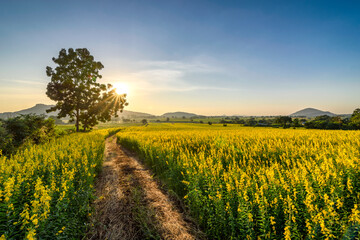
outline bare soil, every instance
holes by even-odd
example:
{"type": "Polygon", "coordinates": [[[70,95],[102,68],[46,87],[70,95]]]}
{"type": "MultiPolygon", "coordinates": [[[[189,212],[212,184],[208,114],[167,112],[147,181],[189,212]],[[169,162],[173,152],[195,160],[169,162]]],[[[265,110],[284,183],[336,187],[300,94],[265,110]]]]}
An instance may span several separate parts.
{"type": "Polygon", "coordinates": [[[205,239],[204,235],[186,214],[178,201],[166,192],[154,178],[150,170],[146,168],[134,155],[119,146],[116,142],[116,137],[112,136],[106,140],[105,153],[105,159],[102,172],[99,176],[95,187],[97,199],[94,202],[95,212],[92,218],[92,222],[93,226],[87,234],[87,239],[121,239],[125,240],[132,239],[187,239],[205,239]]]}

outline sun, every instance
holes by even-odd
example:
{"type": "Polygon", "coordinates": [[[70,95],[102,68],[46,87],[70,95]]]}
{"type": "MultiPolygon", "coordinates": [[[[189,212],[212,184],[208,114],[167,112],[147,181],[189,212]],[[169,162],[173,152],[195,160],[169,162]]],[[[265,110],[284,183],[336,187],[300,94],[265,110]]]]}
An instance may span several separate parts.
{"type": "Polygon", "coordinates": [[[127,84],[120,82],[116,82],[118,83],[113,83],[113,85],[115,89],[116,93],[120,95],[121,94],[129,94],[129,88],[127,84]]]}

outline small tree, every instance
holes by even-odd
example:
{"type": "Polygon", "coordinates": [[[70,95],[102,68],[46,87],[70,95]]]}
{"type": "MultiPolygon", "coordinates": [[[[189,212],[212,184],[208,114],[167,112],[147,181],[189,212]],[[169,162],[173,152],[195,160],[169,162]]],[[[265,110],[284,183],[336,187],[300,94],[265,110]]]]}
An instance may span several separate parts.
{"type": "Polygon", "coordinates": [[[48,110],[47,112],[59,110],[58,118],[69,116],[71,122],[75,121],[76,131],[79,131],[80,124],[82,124],[84,131],[93,127],[100,121],[105,122],[110,120],[112,115],[117,117],[117,113],[123,109],[128,104],[126,101],[126,94],[118,95],[110,84],[107,85],[96,82],[97,79],[103,77],[98,73],[104,66],[99,62],[94,61],[94,58],[86,48],[81,48],[74,50],[70,47],[68,51],[61,49],[58,58],[51,58],[57,66],[54,70],[49,65],[46,69],[47,76],[51,77],[51,80],[47,87],[47,96],[52,100],[56,101],[56,105],[48,110]]]}
{"type": "Polygon", "coordinates": [[[280,116],[275,119],[275,123],[276,123],[280,124],[283,128],[289,127],[292,122],[292,118],[288,116],[280,116]]]}
{"type": "Polygon", "coordinates": [[[292,126],[295,127],[301,127],[300,120],[297,118],[296,117],[293,121],[292,126]]]}
{"type": "Polygon", "coordinates": [[[0,158],[4,153],[4,155],[9,154],[14,151],[13,136],[12,134],[7,131],[5,127],[3,126],[4,122],[1,118],[0,121],[0,158]]]}
{"type": "Polygon", "coordinates": [[[350,119],[350,122],[352,126],[356,129],[360,129],[360,108],[356,108],[358,109],[355,109],[350,119]]]}
{"type": "Polygon", "coordinates": [[[144,125],[147,125],[148,123],[147,119],[142,119],[141,123],[144,125]]]}
{"type": "Polygon", "coordinates": [[[245,126],[255,126],[257,124],[257,120],[256,122],[255,118],[252,117],[248,119],[245,121],[245,126]]]}

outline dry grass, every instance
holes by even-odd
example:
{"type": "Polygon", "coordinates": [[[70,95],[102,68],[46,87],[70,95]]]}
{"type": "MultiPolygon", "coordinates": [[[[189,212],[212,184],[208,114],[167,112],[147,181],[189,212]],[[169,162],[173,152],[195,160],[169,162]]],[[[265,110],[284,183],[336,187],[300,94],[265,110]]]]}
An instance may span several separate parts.
{"type": "Polygon", "coordinates": [[[201,233],[191,219],[185,216],[176,198],[169,196],[152,177],[151,172],[142,165],[139,160],[117,145],[115,137],[110,137],[106,142],[105,157],[106,157],[102,172],[99,177],[96,186],[96,191],[97,199],[94,204],[95,209],[95,213],[92,218],[93,226],[87,235],[87,239],[180,239],[205,239],[204,234],[201,233]]]}

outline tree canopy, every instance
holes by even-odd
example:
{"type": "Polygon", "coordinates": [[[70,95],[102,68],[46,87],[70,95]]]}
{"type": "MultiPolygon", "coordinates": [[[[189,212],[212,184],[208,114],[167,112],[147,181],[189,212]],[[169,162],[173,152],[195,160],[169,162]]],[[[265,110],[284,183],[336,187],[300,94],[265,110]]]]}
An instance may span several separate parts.
{"type": "Polygon", "coordinates": [[[350,119],[351,124],[356,128],[359,129],[360,127],[360,108],[356,108],[358,109],[355,109],[350,119]]]}
{"type": "Polygon", "coordinates": [[[96,80],[103,77],[98,73],[104,67],[101,62],[97,62],[86,48],[81,48],[75,49],[69,48],[68,51],[65,49],[61,49],[57,58],[52,58],[53,62],[57,65],[54,69],[48,66],[46,68],[46,75],[52,78],[47,87],[47,96],[57,102],[55,106],[48,110],[48,112],[59,110],[58,117],[61,118],[69,116],[71,122],[75,120],[76,130],[79,131],[80,124],[85,132],[100,122],[105,122],[111,120],[111,116],[117,116],[118,112],[123,110],[124,106],[129,105],[126,101],[126,94],[118,95],[113,88],[111,84],[100,84],[96,80]]]}
{"type": "Polygon", "coordinates": [[[275,121],[276,123],[280,124],[283,128],[290,127],[290,125],[292,122],[292,118],[288,116],[280,116],[276,118],[275,121]]]}

